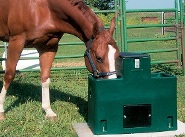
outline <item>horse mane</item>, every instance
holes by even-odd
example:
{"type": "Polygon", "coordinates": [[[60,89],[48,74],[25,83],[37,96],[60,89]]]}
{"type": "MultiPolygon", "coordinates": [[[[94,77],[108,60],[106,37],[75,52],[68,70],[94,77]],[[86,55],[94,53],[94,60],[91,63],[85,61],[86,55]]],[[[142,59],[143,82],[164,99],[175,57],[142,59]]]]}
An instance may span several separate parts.
{"type": "Polygon", "coordinates": [[[92,19],[92,16],[89,15],[92,15],[90,8],[87,6],[83,0],[67,0],[70,1],[72,6],[77,6],[78,8],[82,13],[90,22],[94,24],[96,21],[95,22],[95,18],[94,15],[92,19]]]}

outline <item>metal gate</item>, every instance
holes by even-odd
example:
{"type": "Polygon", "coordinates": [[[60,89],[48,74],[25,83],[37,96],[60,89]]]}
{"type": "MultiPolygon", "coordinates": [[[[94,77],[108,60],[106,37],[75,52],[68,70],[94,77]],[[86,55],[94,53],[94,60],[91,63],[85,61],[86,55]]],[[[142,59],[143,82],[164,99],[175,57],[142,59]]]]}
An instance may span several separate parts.
{"type": "MultiPolygon", "coordinates": [[[[183,16],[183,11],[184,13],[183,5],[183,1],[181,0],[174,0],[174,7],[172,8],[160,9],[127,9],[126,5],[126,1],[121,1],[122,3],[122,8],[121,12],[123,20],[121,25],[121,29],[123,32],[121,38],[123,44],[122,49],[122,51],[128,52],[134,52],[147,53],[151,55],[151,59],[152,59],[151,63],[154,64],[174,63],[181,67],[182,64],[183,70],[183,74],[184,72],[184,62],[182,57],[184,56],[184,36],[183,23],[184,25],[183,16]],[[142,15],[146,16],[147,15],[151,16],[151,13],[157,15],[158,17],[157,18],[161,21],[152,23],[150,22],[146,23],[142,22],[139,24],[128,24],[128,20],[129,16],[131,16],[135,14],[142,15]],[[163,20],[160,20],[161,16],[160,17],[158,16],[162,14],[160,13],[171,13],[171,14],[170,18],[166,19],[168,22],[164,23],[163,20]],[[146,30],[140,33],[144,33],[149,35],[137,34],[140,36],[136,36],[134,37],[130,36],[129,32],[138,32],[141,30],[146,30]],[[167,35],[160,34],[162,28],[173,28],[172,30],[167,33],[164,33],[167,35]],[[154,29],[159,31],[154,32],[154,35],[150,35],[148,29],[154,29]],[[158,59],[156,54],[162,54],[165,56],[159,58],[158,59]],[[157,46],[152,46],[152,45],[156,45],[157,46]],[[165,43],[169,43],[169,45],[167,44],[165,43]],[[165,58],[166,55],[166,60],[165,58]]],[[[148,1],[148,4],[150,4],[150,1],[148,1]]]]}

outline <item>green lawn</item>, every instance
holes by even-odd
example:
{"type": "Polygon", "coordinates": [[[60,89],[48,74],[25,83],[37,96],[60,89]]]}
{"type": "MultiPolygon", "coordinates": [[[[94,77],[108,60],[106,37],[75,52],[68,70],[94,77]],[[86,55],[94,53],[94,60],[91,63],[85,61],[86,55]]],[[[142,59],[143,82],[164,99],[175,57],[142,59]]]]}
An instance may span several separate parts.
{"type": "MultiPolygon", "coordinates": [[[[58,115],[58,122],[51,122],[44,119],[44,113],[41,108],[41,92],[40,81],[38,72],[24,73],[17,74],[15,80],[11,85],[7,96],[5,104],[6,116],[6,120],[0,123],[0,136],[14,136],[19,137],[25,136],[32,137],[51,137],[55,136],[66,137],[75,137],[77,136],[72,127],[72,123],[79,122],[86,122],[87,118],[87,77],[89,73],[85,70],[63,70],[59,71],[53,71],[51,74],[51,104],[53,109],[58,115]]],[[[178,76],[178,119],[185,122],[185,76],[178,76]]],[[[2,81],[1,79],[0,83],[2,86],[2,81]]],[[[0,77],[2,78],[2,73],[0,77]]]]}
{"type": "MultiPolygon", "coordinates": [[[[51,81],[51,104],[53,109],[58,115],[58,122],[51,122],[44,119],[44,113],[41,108],[41,90],[39,77],[39,73],[35,72],[29,73],[25,73],[17,74],[15,79],[10,88],[7,96],[5,105],[6,115],[6,120],[0,123],[0,136],[25,136],[44,137],[42,136],[49,137],[57,136],[62,137],[75,137],[76,135],[72,128],[72,123],[79,122],[85,122],[87,118],[87,76],[88,72],[85,70],[77,70],[79,71],[71,70],[66,70],[64,71],[52,72],[51,81]]],[[[0,83],[2,86],[2,79],[0,83]]]]}

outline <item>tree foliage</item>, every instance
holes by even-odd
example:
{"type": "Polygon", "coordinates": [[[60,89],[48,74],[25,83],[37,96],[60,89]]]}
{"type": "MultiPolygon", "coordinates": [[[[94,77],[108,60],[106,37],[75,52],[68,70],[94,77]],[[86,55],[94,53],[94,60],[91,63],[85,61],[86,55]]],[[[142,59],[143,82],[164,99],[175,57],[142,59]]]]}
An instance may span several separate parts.
{"type": "Polygon", "coordinates": [[[100,10],[107,10],[115,8],[114,7],[114,1],[110,0],[85,0],[86,3],[92,7],[98,8],[100,10]]]}

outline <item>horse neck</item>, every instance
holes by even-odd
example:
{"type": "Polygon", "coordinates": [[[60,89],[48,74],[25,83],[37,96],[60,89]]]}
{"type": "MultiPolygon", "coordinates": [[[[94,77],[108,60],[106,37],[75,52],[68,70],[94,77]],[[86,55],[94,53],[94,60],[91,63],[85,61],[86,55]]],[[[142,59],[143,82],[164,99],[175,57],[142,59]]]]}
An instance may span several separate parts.
{"type": "Polygon", "coordinates": [[[63,32],[72,34],[78,37],[83,41],[86,43],[91,37],[93,34],[93,27],[96,22],[97,27],[101,28],[103,25],[100,20],[95,13],[80,0],[67,0],[63,1],[59,0],[48,0],[49,3],[50,1],[50,5],[53,9],[52,10],[63,25],[59,25],[61,26],[61,31],[63,32]],[[65,26],[65,27],[62,26],[66,25],[65,26]]]}

